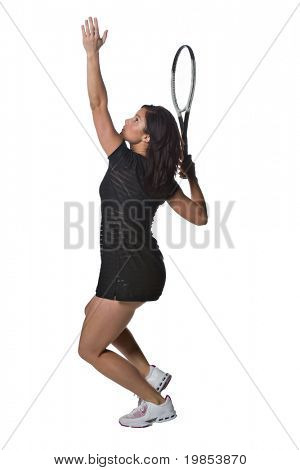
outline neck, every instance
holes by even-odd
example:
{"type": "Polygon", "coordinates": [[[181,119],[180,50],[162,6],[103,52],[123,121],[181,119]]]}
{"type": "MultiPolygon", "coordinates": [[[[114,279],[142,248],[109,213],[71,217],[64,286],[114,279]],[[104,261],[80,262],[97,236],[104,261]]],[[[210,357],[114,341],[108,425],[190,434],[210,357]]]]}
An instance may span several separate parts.
{"type": "Polygon", "coordinates": [[[131,150],[140,155],[144,158],[148,158],[146,156],[146,151],[145,147],[140,145],[141,144],[131,144],[130,146],[131,150]]]}

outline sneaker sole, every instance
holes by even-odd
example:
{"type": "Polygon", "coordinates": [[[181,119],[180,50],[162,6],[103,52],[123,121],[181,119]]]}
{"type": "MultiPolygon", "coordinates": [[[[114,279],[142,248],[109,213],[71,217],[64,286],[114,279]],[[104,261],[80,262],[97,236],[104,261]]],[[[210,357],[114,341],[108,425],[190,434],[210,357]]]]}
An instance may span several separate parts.
{"type": "Polygon", "coordinates": [[[177,416],[176,411],[174,415],[173,413],[170,417],[161,418],[157,418],[155,422],[156,423],[161,423],[175,419],[177,416]]]}
{"type": "Polygon", "coordinates": [[[136,428],[145,428],[151,426],[156,423],[160,423],[160,424],[165,422],[170,421],[176,418],[177,416],[176,411],[174,415],[173,413],[169,418],[169,416],[164,418],[156,418],[156,420],[151,423],[144,426],[132,426],[123,424],[119,422],[120,425],[125,427],[136,428]]]}

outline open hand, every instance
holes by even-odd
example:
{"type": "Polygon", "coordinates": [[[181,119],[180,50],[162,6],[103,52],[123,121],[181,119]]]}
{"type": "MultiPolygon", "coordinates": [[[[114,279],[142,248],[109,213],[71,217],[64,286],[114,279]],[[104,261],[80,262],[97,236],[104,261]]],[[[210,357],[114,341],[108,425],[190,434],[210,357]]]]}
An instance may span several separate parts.
{"type": "Polygon", "coordinates": [[[81,24],[82,33],[83,45],[87,53],[88,54],[96,52],[102,47],[106,40],[108,31],[106,29],[101,39],[99,34],[98,21],[96,17],[94,19],[94,23],[92,17],[89,17],[89,19],[85,21],[85,27],[81,24]]]}

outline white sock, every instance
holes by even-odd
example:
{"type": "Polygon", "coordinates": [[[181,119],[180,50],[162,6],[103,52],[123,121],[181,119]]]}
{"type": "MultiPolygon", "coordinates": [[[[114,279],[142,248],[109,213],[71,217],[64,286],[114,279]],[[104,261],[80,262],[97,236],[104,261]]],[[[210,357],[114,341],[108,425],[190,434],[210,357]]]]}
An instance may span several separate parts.
{"type": "Polygon", "coordinates": [[[146,379],[148,379],[151,375],[153,370],[153,366],[151,364],[150,366],[150,370],[148,374],[145,378],[146,379]]]}

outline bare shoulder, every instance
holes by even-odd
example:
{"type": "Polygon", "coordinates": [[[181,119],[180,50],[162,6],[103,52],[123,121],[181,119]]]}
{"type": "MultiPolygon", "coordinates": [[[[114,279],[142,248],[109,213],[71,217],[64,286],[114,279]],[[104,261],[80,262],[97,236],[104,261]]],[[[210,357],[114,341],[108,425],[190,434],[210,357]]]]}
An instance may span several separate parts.
{"type": "Polygon", "coordinates": [[[124,140],[121,134],[117,132],[112,121],[108,108],[106,103],[101,105],[91,108],[95,127],[100,143],[104,151],[108,157],[119,147],[124,140]]]}

